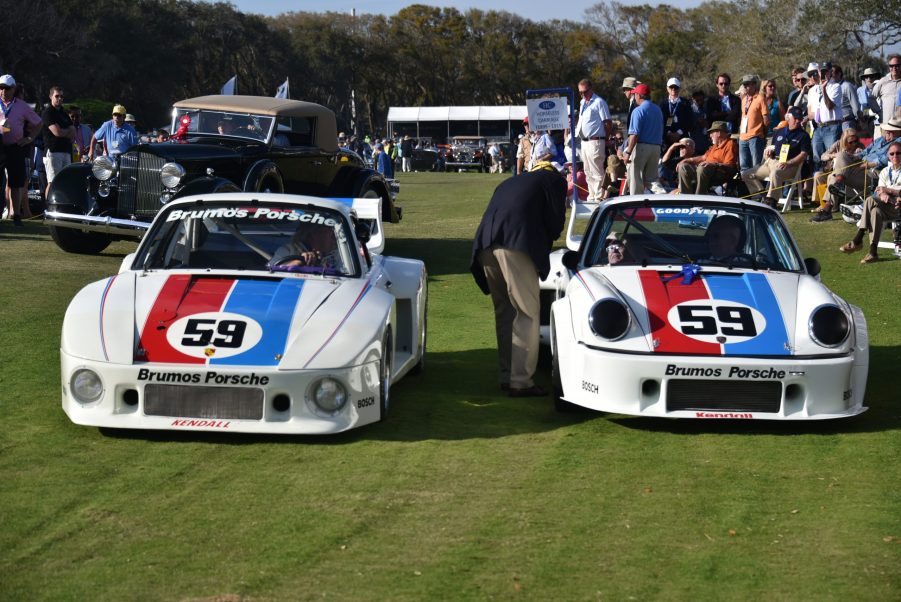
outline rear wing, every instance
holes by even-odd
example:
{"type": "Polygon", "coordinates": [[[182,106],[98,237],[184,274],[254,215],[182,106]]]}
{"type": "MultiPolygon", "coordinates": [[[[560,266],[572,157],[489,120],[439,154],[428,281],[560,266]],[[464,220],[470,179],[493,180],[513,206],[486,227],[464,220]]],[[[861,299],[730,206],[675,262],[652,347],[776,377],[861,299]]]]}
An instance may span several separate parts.
{"type": "Polygon", "coordinates": [[[374,198],[329,198],[329,200],[337,201],[350,206],[357,219],[358,223],[366,224],[370,231],[370,238],[366,245],[370,252],[374,254],[379,254],[384,250],[385,244],[384,232],[382,224],[382,205],[383,201],[381,197],[374,198]]]}
{"type": "Polygon", "coordinates": [[[575,200],[572,206],[566,236],[566,244],[567,248],[574,251],[578,251],[584,235],[576,233],[576,224],[580,221],[587,221],[593,213],[602,204],[599,202],[590,202],[575,200]]]}

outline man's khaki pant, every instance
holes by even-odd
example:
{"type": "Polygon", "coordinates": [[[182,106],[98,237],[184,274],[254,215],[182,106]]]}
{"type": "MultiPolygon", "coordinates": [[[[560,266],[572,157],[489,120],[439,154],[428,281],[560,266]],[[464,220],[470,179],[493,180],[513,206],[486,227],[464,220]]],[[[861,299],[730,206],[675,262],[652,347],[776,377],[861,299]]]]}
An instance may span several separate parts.
{"type": "Polygon", "coordinates": [[[886,221],[895,221],[901,219],[901,210],[895,209],[894,203],[884,203],[870,196],[866,198],[861,219],[858,223],[858,227],[869,231],[871,244],[878,244],[882,234],[884,227],[886,221]]]}
{"type": "Polygon", "coordinates": [[[493,246],[480,252],[479,261],[485,272],[495,312],[496,333],[500,378],[502,384],[509,384],[511,388],[528,388],[534,386],[533,377],[537,367],[539,343],[540,309],[538,275],[534,263],[528,255],[522,252],[493,246]]]}

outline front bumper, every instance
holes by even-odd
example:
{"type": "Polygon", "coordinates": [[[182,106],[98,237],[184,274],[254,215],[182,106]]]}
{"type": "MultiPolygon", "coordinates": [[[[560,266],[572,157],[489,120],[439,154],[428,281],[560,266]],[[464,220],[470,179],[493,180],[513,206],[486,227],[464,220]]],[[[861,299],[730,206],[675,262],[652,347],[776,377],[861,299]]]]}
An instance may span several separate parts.
{"type": "Polygon", "coordinates": [[[336,433],[377,421],[379,417],[379,380],[378,361],[330,370],[280,370],[209,365],[193,366],[154,364],[122,365],[86,360],[72,356],[61,350],[62,408],[75,424],[111,428],[206,431],[283,434],[321,434],[336,433]],[[205,389],[207,394],[219,387],[223,388],[248,387],[262,391],[261,419],[235,419],[209,411],[210,405],[196,411],[187,410],[187,415],[150,415],[146,413],[148,384],[177,385],[190,403],[190,386],[205,389]],[[349,398],[343,408],[331,415],[319,410],[307,398],[307,392],[313,382],[324,376],[332,377],[342,382],[349,398]],[[103,382],[103,392],[97,401],[85,404],[78,402],[70,392],[70,382],[73,372],[80,368],[90,368],[99,374],[103,382]],[[277,397],[283,405],[286,395],[289,402],[286,409],[278,409],[277,397]]]}
{"type": "Polygon", "coordinates": [[[812,420],[851,417],[867,410],[862,404],[865,390],[867,367],[864,358],[857,364],[854,355],[817,359],[791,359],[625,354],[590,348],[574,343],[561,346],[557,340],[558,362],[565,401],[599,411],[652,417],[793,420],[812,420]],[[769,400],[748,400],[748,389],[771,389],[769,400]],[[693,404],[691,391],[697,391],[698,404],[693,404]],[[760,411],[760,406],[769,406],[768,411],[760,411]],[[742,391],[744,401],[736,401],[742,391]]]}
{"type": "Polygon", "coordinates": [[[110,217],[108,216],[91,216],[54,211],[45,211],[44,216],[44,224],[51,226],[71,228],[87,231],[103,233],[118,236],[133,238],[141,238],[149,227],[151,223],[110,217]]]}

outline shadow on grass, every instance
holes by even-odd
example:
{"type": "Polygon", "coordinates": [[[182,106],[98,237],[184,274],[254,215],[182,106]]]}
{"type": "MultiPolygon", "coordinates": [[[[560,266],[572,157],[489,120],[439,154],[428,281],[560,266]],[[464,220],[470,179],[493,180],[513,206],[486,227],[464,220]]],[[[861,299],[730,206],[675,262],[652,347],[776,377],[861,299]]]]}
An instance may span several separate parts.
{"type": "Polygon", "coordinates": [[[387,255],[417,259],[424,261],[430,276],[453,274],[468,273],[469,269],[472,245],[472,240],[458,239],[431,239],[395,238],[388,240],[385,253],[387,255]]]}
{"type": "Polygon", "coordinates": [[[828,420],[796,421],[714,420],[671,419],[613,415],[608,419],[612,422],[633,429],[691,435],[703,433],[762,435],[792,435],[801,434],[828,435],[901,430],[901,407],[897,402],[897,367],[901,358],[901,346],[887,347],[871,347],[869,361],[870,367],[864,404],[869,410],[854,417],[828,420]]]}
{"type": "MultiPolygon", "coordinates": [[[[176,441],[239,445],[260,443],[305,444],[345,444],[369,440],[394,441],[455,440],[496,438],[519,434],[544,432],[601,416],[592,412],[559,413],[555,410],[550,396],[535,398],[511,398],[501,391],[497,379],[497,355],[493,348],[466,351],[428,354],[425,371],[420,375],[408,375],[392,387],[389,415],[386,421],[333,435],[272,435],[187,431],[153,431],[100,429],[105,436],[153,441],[176,441]]],[[[540,369],[535,382],[549,390],[549,370],[540,369]]]]}

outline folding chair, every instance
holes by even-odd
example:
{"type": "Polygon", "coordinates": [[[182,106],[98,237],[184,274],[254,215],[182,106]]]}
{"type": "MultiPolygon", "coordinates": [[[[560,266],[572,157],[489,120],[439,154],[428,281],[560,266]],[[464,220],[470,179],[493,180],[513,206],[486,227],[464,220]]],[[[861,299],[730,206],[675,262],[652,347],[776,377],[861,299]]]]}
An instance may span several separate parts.
{"type": "Polygon", "coordinates": [[[796,174],[787,185],[787,194],[783,196],[778,202],[782,205],[782,213],[786,212],[791,209],[793,201],[793,197],[796,196],[796,201],[799,209],[803,209],[803,195],[804,197],[803,187],[801,182],[803,178],[802,172],[804,165],[803,161],[798,167],[796,174]]]}

